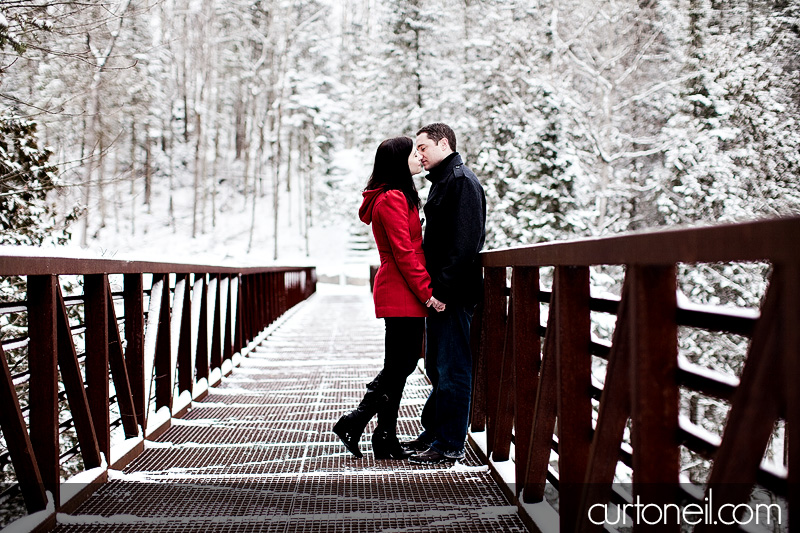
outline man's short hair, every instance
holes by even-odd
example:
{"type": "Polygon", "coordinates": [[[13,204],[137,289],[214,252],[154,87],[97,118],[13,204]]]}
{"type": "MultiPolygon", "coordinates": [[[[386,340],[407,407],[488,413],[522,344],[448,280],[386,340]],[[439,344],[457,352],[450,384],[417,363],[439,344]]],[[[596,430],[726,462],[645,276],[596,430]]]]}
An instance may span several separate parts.
{"type": "Polygon", "coordinates": [[[443,123],[432,123],[421,128],[417,133],[417,135],[424,133],[437,144],[442,138],[447,138],[450,148],[454,151],[456,151],[456,137],[454,131],[447,125],[443,123]]]}

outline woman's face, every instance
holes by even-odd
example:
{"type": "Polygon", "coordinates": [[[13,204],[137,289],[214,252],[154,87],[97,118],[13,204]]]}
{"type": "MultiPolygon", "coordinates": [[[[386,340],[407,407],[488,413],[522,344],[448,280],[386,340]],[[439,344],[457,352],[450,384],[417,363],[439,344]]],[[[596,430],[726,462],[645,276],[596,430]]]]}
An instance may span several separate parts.
{"type": "Polygon", "coordinates": [[[408,158],[408,163],[409,169],[412,175],[419,174],[422,170],[422,166],[420,162],[420,157],[416,149],[412,148],[412,150],[408,158]]]}

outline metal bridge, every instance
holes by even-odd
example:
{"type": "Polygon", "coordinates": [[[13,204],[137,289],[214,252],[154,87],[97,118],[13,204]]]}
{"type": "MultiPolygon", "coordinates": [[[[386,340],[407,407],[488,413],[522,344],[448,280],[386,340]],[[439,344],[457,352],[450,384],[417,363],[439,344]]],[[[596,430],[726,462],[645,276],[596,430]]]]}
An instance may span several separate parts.
{"type": "MultiPolygon", "coordinates": [[[[483,253],[486,294],[473,323],[474,397],[467,459],[455,466],[420,467],[403,462],[351,458],[329,430],[340,414],[353,407],[382,363],[382,322],[374,319],[369,292],[317,284],[314,268],[244,268],[31,257],[0,257],[0,282],[28,298],[0,304],[4,336],[0,348],[2,506],[7,518],[16,501],[23,506],[7,531],[597,531],[614,524],[606,509],[615,504],[635,530],[652,529],[656,515],[640,516],[642,507],[684,520],[663,520],[658,529],[729,530],[737,524],[750,531],[745,505],[765,504],[770,530],[788,530],[790,513],[797,516],[798,456],[800,452],[800,362],[800,218],[701,228],[689,228],[546,244],[483,253]],[[689,304],[678,297],[679,265],[762,262],[769,268],[769,284],[759,309],[743,310],[689,304]],[[746,358],[736,375],[723,375],[688,360],[679,343],[683,335],[694,330],[746,339],[746,358]],[[728,410],[723,430],[715,434],[686,406],[699,396],[728,410]],[[591,292],[590,267],[617,275],[621,293],[615,297],[591,292]],[[708,466],[701,481],[686,476],[686,459],[708,466]],[[601,339],[591,324],[611,320],[613,335],[601,339]],[[785,445],[781,458],[765,454],[779,433],[785,445]]],[[[408,379],[398,431],[407,438],[419,433],[418,416],[429,386],[421,370],[408,379]]],[[[361,446],[369,452],[369,427],[361,446]]]]}

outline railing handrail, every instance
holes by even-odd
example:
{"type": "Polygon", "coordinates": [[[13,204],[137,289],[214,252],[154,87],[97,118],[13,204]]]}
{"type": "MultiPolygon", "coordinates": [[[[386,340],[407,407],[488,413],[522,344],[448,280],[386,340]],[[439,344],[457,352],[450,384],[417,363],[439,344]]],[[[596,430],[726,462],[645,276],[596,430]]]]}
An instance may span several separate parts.
{"type": "Polygon", "coordinates": [[[800,260],[800,216],[700,227],[675,227],[614,235],[543,243],[481,252],[482,264],[486,267],[515,266],[576,266],[633,264],[648,265],[741,261],[761,261],[780,262],[800,260]]]}
{"type": "Polygon", "coordinates": [[[0,276],[45,275],[80,275],[103,274],[137,274],[141,273],[162,274],[249,274],[273,272],[300,272],[310,267],[304,266],[252,266],[240,267],[227,265],[194,264],[184,263],[126,260],[99,258],[81,258],[53,255],[32,256],[28,255],[7,255],[0,252],[0,276]]]}
{"type": "MultiPolygon", "coordinates": [[[[796,494],[786,488],[796,479],[785,468],[797,465],[799,447],[789,447],[787,456],[774,467],[760,464],[777,423],[785,429],[800,426],[800,412],[790,406],[796,390],[793,380],[777,378],[797,375],[800,340],[796,325],[800,322],[800,216],[695,228],[679,228],[541,244],[483,252],[484,303],[477,308],[472,330],[474,382],[471,421],[472,434],[500,478],[508,482],[507,495],[520,506],[522,518],[533,530],[553,531],[550,506],[526,507],[544,499],[547,481],[558,491],[561,532],[602,530],[587,514],[596,505],[633,501],[613,486],[618,464],[630,467],[633,496],[649,504],[702,503],[703,491],[720,512],[747,501],[755,484],[788,501],[789,511],[800,504],[796,494]],[[768,289],[758,309],[739,310],[690,304],[678,293],[679,264],[767,262],[769,276],[768,289]],[[743,368],[737,378],[712,372],[687,360],[679,348],[679,331],[682,327],[744,336],[749,342],[743,368]],[[681,411],[681,391],[730,403],[722,436],[707,432],[681,411]],[[592,297],[590,266],[622,266],[620,298],[592,297]],[[680,458],[682,447],[713,464],[703,487],[682,483],[680,458]],[[600,311],[618,316],[610,344],[593,341],[591,313],[600,311]],[[594,357],[605,360],[606,373],[602,389],[595,385],[594,357]],[[553,267],[551,290],[543,289],[541,268],[553,267]],[[498,464],[511,459],[510,444],[515,444],[513,469],[498,464]],[[551,451],[558,453],[558,471],[551,468],[551,451]],[[629,427],[630,445],[624,440],[629,427]]],[[[633,531],[645,530],[648,524],[637,522],[633,531]]],[[[666,529],[679,532],[680,523],[666,529]]]]}
{"type": "Polygon", "coordinates": [[[26,298],[0,307],[0,314],[27,313],[26,335],[0,342],[0,423],[20,491],[30,514],[47,508],[47,490],[53,497],[54,509],[43,517],[44,528],[55,525],[55,513],[76,505],[106,479],[108,468],[121,468],[144,449],[144,440],[154,438],[169,427],[171,417],[181,415],[228,371],[239,357],[246,356],[269,331],[267,327],[293,306],[316,291],[315,267],[237,267],[96,259],[4,255],[0,249],[0,276],[26,276],[26,298]],[[65,453],[80,454],[86,470],[101,471],[86,490],[76,494],[61,492],[61,420],[58,404],[66,398],[79,445],[65,453]],[[28,359],[26,378],[30,400],[24,414],[16,388],[23,383],[10,370],[5,351],[26,349],[19,357],[28,359]],[[83,294],[79,298],[63,294],[61,276],[83,276],[83,294]],[[111,428],[122,424],[125,440],[119,447],[112,446],[111,428]],[[81,325],[72,325],[68,302],[82,304],[73,311],[81,315],[81,325]],[[84,356],[79,355],[74,338],[77,331],[84,336],[84,356]],[[110,278],[121,275],[121,289],[113,293],[110,278]],[[111,419],[110,408],[115,397],[120,418],[111,419]],[[106,469],[100,468],[105,455],[106,469]],[[113,383],[115,396],[109,394],[113,383]]]}

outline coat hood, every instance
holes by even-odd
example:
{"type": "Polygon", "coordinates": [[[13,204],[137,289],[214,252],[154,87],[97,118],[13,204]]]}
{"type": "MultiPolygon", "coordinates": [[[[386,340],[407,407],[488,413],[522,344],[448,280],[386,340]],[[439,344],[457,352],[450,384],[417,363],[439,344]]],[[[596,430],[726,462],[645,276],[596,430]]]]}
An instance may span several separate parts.
{"type": "Polygon", "coordinates": [[[368,190],[362,193],[363,201],[359,211],[359,218],[366,224],[371,224],[372,220],[373,211],[377,198],[385,191],[381,188],[368,190]]]}

